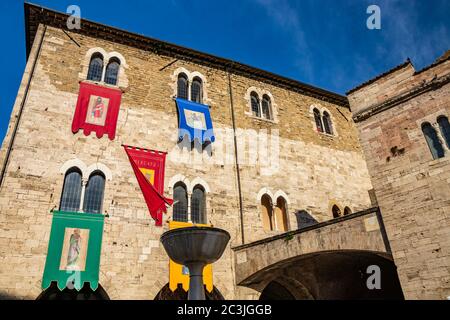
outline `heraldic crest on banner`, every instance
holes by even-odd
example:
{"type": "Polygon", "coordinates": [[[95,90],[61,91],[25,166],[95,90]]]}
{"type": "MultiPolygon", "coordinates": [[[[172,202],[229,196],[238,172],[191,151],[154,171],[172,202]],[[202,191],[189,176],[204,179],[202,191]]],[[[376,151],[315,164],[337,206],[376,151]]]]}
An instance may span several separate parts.
{"type": "Polygon", "coordinates": [[[97,137],[100,138],[107,133],[110,140],[114,140],[116,131],[117,120],[120,107],[122,93],[120,89],[108,88],[89,83],[81,82],[77,104],[72,124],[72,132],[75,133],[82,129],[85,135],[89,135],[91,132],[95,132],[97,137]]]}

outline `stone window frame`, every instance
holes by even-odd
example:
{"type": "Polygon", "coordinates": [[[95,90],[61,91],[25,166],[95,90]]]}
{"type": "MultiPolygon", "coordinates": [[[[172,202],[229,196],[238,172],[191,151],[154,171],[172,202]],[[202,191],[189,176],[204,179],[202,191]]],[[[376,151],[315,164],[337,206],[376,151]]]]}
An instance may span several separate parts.
{"type": "MultiPolygon", "coordinates": [[[[112,180],[112,173],[110,169],[105,165],[101,163],[95,163],[89,166],[88,166],[80,159],[77,158],[66,161],[60,168],[59,173],[65,177],[66,173],[74,168],[78,169],[81,173],[82,185],[79,209],[77,212],[84,212],[83,210],[85,195],[86,187],[90,177],[93,173],[98,172],[102,173],[105,178],[105,184],[103,196],[103,204],[105,201],[107,193],[106,182],[112,180]]],[[[63,192],[64,184],[64,179],[62,179],[62,184],[59,189],[60,189],[60,201],[63,192]]],[[[106,213],[107,212],[102,205],[102,211],[106,213]]]]}
{"type": "Polygon", "coordinates": [[[448,147],[444,137],[443,136],[438,123],[437,119],[442,116],[446,117],[450,120],[449,114],[446,109],[441,109],[420,119],[416,120],[416,124],[420,133],[422,143],[424,143],[432,159],[429,161],[436,161],[446,157],[450,155],[450,148],[448,147]],[[434,159],[425,137],[422,131],[422,125],[428,122],[433,127],[436,132],[437,136],[442,147],[444,151],[444,156],[439,158],[434,159]]]}
{"type": "Polygon", "coordinates": [[[333,114],[328,108],[323,106],[320,104],[313,104],[311,105],[310,106],[309,113],[312,120],[312,128],[315,133],[323,135],[329,137],[337,137],[339,136],[334,115],[333,114]],[[323,117],[325,111],[329,115],[331,122],[332,130],[332,134],[326,133],[325,130],[325,126],[323,121],[323,117]],[[317,131],[317,128],[314,115],[314,109],[318,110],[320,114],[320,119],[322,123],[323,132],[321,132],[317,131]]]}
{"type": "Polygon", "coordinates": [[[123,55],[116,51],[108,52],[100,47],[93,47],[88,50],[85,55],[82,61],[81,66],[81,71],[78,75],[78,81],[89,82],[99,84],[106,87],[126,89],[129,84],[128,78],[126,74],[126,70],[130,68],[129,67],[123,55]],[[91,60],[92,56],[96,54],[100,54],[103,58],[103,67],[101,81],[97,81],[87,80],[88,73],[91,60]],[[119,68],[118,79],[116,85],[107,84],[105,81],[106,69],[110,61],[116,59],[120,62],[119,68]]]}
{"type": "Polygon", "coordinates": [[[246,106],[244,114],[249,117],[253,119],[262,121],[275,124],[279,123],[278,114],[278,106],[272,94],[269,90],[263,89],[254,86],[250,86],[247,90],[244,96],[246,102],[246,106]],[[268,96],[270,100],[271,114],[272,118],[268,119],[263,116],[262,107],[262,102],[264,95],[268,96]],[[260,117],[254,116],[252,110],[251,97],[252,93],[256,93],[259,99],[260,117]]]}
{"type": "MultiPolygon", "coordinates": [[[[169,184],[169,193],[173,198],[174,192],[174,188],[177,183],[183,183],[186,187],[187,196],[188,200],[187,209],[188,223],[192,223],[191,205],[192,195],[195,187],[200,186],[203,188],[206,200],[205,203],[206,208],[205,209],[205,217],[206,221],[209,221],[210,214],[209,216],[208,208],[211,208],[211,200],[208,195],[211,193],[209,185],[206,181],[199,177],[194,178],[191,182],[186,176],[181,174],[177,174],[170,179],[169,184]]],[[[169,214],[168,220],[173,220],[173,205],[169,214]]]]}
{"type": "MultiPolygon", "coordinates": [[[[262,187],[257,194],[256,199],[259,207],[261,203],[263,196],[267,195],[270,198],[272,207],[272,215],[274,220],[273,223],[273,230],[263,230],[266,232],[288,232],[291,228],[289,209],[291,202],[288,195],[282,190],[278,190],[273,194],[270,189],[266,187],[262,187]],[[277,201],[280,197],[285,200],[286,220],[286,224],[287,230],[283,231],[284,230],[278,230],[277,222],[275,217],[273,215],[274,211],[277,206],[277,201]]],[[[262,222],[261,213],[259,216],[262,222]]]]}
{"type": "Polygon", "coordinates": [[[210,106],[213,104],[212,100],[208,96],[208,89],[210,85],[205,75],[204,75],[198,71],[190,71],[184,67],[176,68],[170,77],[171,81],[169,84],[172,90],[172,94],[171,98],[173,99],[177,98],[178,92],[178,78],[181,73],[185,74],[188,80],[188,86],[187,91],[188,97],[187,101],[191,101],[191,89],[193,80],[197,77],[201,80],[202,86],[202,91],[201,95],[202,99],[202,104],[210,106]]]}

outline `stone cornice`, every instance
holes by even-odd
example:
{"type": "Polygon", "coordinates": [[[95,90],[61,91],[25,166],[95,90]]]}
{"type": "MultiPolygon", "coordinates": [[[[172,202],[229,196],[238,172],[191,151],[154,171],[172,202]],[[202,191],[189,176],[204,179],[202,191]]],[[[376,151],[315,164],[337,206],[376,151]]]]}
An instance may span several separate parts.
{"type": "Polygon", "coordinates": [[[354,123],[364,121],[372,116],[394,107],[411,99],[421,95],[427,92],[436,90],[440,88],[450,82],[450,74],[439,78],[436,78],[430,81],[418,86],[403,94],[398,95],[379,104],[373,105],[360,111],[353,116],[354,123]]]}

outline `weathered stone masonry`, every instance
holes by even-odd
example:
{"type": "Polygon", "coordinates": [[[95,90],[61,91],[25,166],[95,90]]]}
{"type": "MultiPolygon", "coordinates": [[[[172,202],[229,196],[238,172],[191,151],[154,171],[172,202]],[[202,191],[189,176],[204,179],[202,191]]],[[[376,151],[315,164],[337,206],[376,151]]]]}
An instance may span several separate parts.
{"type": "MultiPolygon", "coordinates": [[[[152,299],[168,281],[168,259],[158,239],[167,226],[158,229],[151,220],[132,169],[120,144],[140,146],[169,152],[166,168],[165,193],[171,195],[171,179],[180,174],[190,180],[201,179],[209,185],[207,216],[211,223],[230,232],[232,236],[231,245],[241,245],[239,200],[235,165],[217,163],[192,165],[180,162],[176,144],[178,128],[173,86],[173,73],[180,67],[204,75],[214,128],[233,131],[228,76],[230,72],[232,97],[237,129],[279,130],[280,162],[279,170],[271,175],[262,175],[260,166],[240,165],[245,242],[254,241],[276,233],[263,231],[257,192],[265,188],[275,194],[279,191],[288,197],[288,224],[292,230],[297,228],[294,213],[298,210],[306,210],[319,221],[332,219],[331,206],[336,203],[356,211],[370,206],[368,190],[372,188],[351,115],[343,97],[305,86],[304,91],[291,89],[254,72],[252,76],[218,67],[206,60],[196,60],[174,51],[173,55],[158,51],[158,46],[136,36],[128,35],[136,45],[125,44],[116,34],[117,30],[103,27],[96,35],[92,30],[95,24],[86,22],[80,33],[69,32],[74,42],[61,30],[64,16],[47,10],[42,16],[30,6],[29,13],[30,35],[34,36],[27,65],[13,110],[10,125],[0,153],[3,163],[41,38],[43,39],[0,191],[0,291],[8,296],[30,299],[38,297],[46,256],[52,215],[49,210],[59,207],[64,175],[60,170],[68,161],[78,159],[88,166],[104,165],[111,173],[111,180],[106,182],[103,211],[109,215],[105,221],[100,271],[100,283],[112,299],[152,299]],[[106,53],[117,52],[127,61],[119,77],[119,85],[124,90],[115,140],[72,133],[70,128],[79,88],[87,64],[86,54],[93,48],[102,48],[106,53]],[[269,91],[277,108],[277,123],[246,116],[249,109],[245,94],[251,86],[269,91]],[[314,132],[310,105],[322,105],[331,113],[338,136],[330,136],[314,132]],[[52,23],[44,15],[55,17],[52,23]]],[[[228,248],[223,257],[214,267],[214,284],[227,299],[251,297],[250,289],[237,288],[232,270],[234,256],[228,248]]],[[[219,152],[213,152],[213,158],[219,156],[219,152]]]]}
{"type": "Polygon", "coordinates": [[[421,129],[422,124],[428,122],[440,132],[437,122],[439,116],[449,117],[450,105],[450,59],[447,51],[447,55],[421,71],[416,71],[409,61],[350,92],[348,96],[353,114],[357,125],[372,181],[383,217],[406,299],[446,299],[450,294],[450,198],[449,151],[441,134],[440,138],[446,152],[445,157],[434,160],[421,129]]]}

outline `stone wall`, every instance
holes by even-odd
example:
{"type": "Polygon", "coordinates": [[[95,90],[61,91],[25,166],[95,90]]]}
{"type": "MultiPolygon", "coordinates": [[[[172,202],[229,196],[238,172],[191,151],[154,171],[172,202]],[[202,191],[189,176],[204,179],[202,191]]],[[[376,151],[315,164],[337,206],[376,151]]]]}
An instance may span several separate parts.
{"type": "MultiPolygon", "coordinates": [[[[189,181],[205,181],[209,186],[207,215],[209,222],[230,232],[232,238],[230,246],[241,245],[239,202],[232,136],[223,134],[232,131],[230,97],[228,89],[228,73],[181,59],[167,67],[175,59],[120,44],[80,34],[70,34],[79,47],[59,29],[47,26],[43,43],[24,108],[0,193],[0,291],[11,296],[32,299],[38,297],[45,262],[52,216],[50,210],[59,206],[64,174],[61,169],[68,161],[76,160],[88,166],[100,164],[111,171],[111,180],[106,182],[103,210],[106,214],[100,271],[100,283],[112,299],[152,299],[168,281],[168,259],[158,239],[167,228],[154,227],[132,169],[121,144],[145,147],[167,152],[165,194],[171,196],[174,177],[181,175],[189,181]],[[86,136],[81,131],[75,134],[70,131],[79,88],[88,60],[85,55],[93,48],[100,48],[108,53],[117,52],[126,60],[119,83],[124,92],[117,126],[116,140],[111,141],[105,136],[100,140],[93,134],[86,136]],[[208,162],[194,163],[184,160],[197,152],[180,151],[177,145],[177,113],[174,100],[174,74],[180,67],[204,75],[210,110],[218,142],[213,144],[212,157],[203,154],[208,162]]],[[[289,226],[296,229],[294,211],[305,209],[319,221],[332,219],[331,207],[334,203],[351,208],[355,211],[371,206],[368,191],[371,185],[350,112],[347,108],[341,107],[242,76],[230,75],[237,129],[266,129],[279,135],[279,167],[266,170],[257,164],[243,161],[240,168],[244,215],[245,242],[254,241],[274,234],[263,231],[258,199],[258,192],[264,188],[288,198],[289,226]],[[250,86],[263,88],[272,94],[277,110],[277,121],[265,121],[247,116],[248,103],[244,96],[250,86]],[[330,136],[314,132],[310,105],[320,105],[331,113],[337,136],[330,136]]],[[[232,252],[228,247],[221,260],[214,265],[214,284],[227,299],[252,297],[252,291],[235,287],[232,252]]],[[[36,38],[13,111],[9,130],[2,146],[1,155],[3,160],[43,28],[41,26],[36,38]]]]}
{"type": "Polygon", "coordinates": [[[410,63],[349,94],[349,99],[357,124],[372,181],[383,217],[404,292],[407,299],[446,299],[450,294],[450,173],[450,151],[443,140],[446,156],[439,159],[433,159],[421,129],[422,123],[429,122],[439,131],[436,119],[439,115],[450,116],[450,85],[447,80],[450,73],[450,61],[447,59],[417,73],[410,63]]]}

